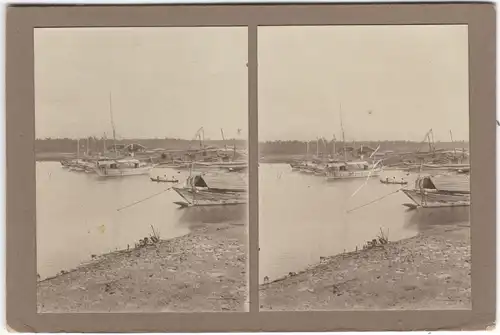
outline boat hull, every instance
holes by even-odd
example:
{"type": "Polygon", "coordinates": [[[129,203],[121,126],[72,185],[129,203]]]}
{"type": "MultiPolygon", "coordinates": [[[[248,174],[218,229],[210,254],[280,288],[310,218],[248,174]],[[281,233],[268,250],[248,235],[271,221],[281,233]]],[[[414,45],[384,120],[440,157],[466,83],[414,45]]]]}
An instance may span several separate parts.
{"type": "Polygon", "coordinates": [[[114,169],[104,168],[105,169],[95,168],[94,170],[96,174],[100,177],[119,177],[130,176],[145,175],[151,173],[149,172],[153,169],[152,165],[147,167],[129,168],[118,169],[114,169]]]}
{"type": "Polygon", "coordinates": [[[186,187],[180,188],[174,187],[173,189],[191,206],[225,205],[246,204],[248,200],[247,192],[226,191],[216,191],[208,189],[190,188],[186,187]]]}
{"type": "Polygon", "coordinates": [[[462,193],[455,193],[434,191],[434,190],[403,189],[404,194],[409,198],[419,207],[442,207],[465,206],[470,206],[470,194],[462,193]]]}
{"type": "Polygon", "coordinates": [[[351,179],[362,178],[375,177],[379,177],[381,173],[381,170],[363,170],[361,171],[335,171],[327,174],[326,180],[330,181],[339,180],[351,179]]]}

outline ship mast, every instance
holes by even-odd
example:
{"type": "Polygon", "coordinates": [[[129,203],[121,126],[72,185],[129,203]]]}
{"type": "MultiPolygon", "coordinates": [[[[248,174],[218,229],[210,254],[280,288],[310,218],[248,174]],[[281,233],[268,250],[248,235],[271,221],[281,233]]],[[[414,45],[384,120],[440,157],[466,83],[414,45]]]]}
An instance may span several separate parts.
{"type": "Polygon", "coordinates": [[[342,106],[340,103],[340,121],[342,137],[343,147],[344,157],[344,161],[347,162],[346,150],[345,143],[345,135],[343,126],[342,113],[342,106]]]}
{"type": "Polygon", "coordinates": [[[112,100],[111,91],[109,94],[109,107],[110,113],[111,123],[113,134],[113,146],[114,144],[115,157],[117,158],[118,156],[116,144],[116,134],[114,121],[113,117],[112,106],[112,100]]]}
{"type": "Polygon", "coordinates": [[[333,149],[332,158],[335,158],[336,154],[336,137],[334,133],[333,138],[333,149]]]}
{"type": "Polygon", "coordinates": [[[452,130],[448,131],[450,132],[451,141],[454,148],[454,154],[456,157],[456,149],[454,144],[452,130]]]}
{"type": "Polygon", "coordinates": [[[77,138],[77,159],[79,159],[80,155],[80,140],[81,139],[77,138]]]}

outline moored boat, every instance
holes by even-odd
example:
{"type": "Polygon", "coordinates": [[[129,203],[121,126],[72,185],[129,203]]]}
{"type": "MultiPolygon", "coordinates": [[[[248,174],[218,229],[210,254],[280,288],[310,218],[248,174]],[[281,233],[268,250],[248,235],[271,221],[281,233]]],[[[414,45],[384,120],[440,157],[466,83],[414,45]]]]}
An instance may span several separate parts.
{"type": "Polygon", "coordinates": [[[178,183],[180,181],[174,177],[170,178],[172,179],[165,178],[167,177],[161,178],[158,175],[156,178],[152,177],[150,177],[150,180],[154,182],[174,183],[178,183]]]}
{"type": "Polygon", "coordinates": [[[408,207],[420,207],[424,208],[445,207],[466,206],[470,206],[470,179],[462,175],[436,175],[434,176],[428,176],[420,177],[416,180],[414,189],[402,189],[405,195],[413,201],[413,204],[404,204],[408,207]]]}
{"type": "Polygon", "coordinates": [[[154,166],[150,164],[142,162],[136,159],[119,159],[115,160],[111,159],[106,159],[104,160],[98,160],[94,169],[98,176],[103,177],[116,177],[131,176],[148,174],[154,166]]]}
{"type": "Polygon", "coordinates": [[[248,199],[247,188],[245,180],[240,176],[236,174],[226,173],[219,173],[215,174],[192,174],[186,181],[184,187],[172,187],[186,202],[174,202],[183,207],[200,206],[229,205],[246,204],[248,199]]]}
{"type": "Polygon", "coordinates": [[[382,169],[378,164],[371,164],[365,161],[345,161],[347,162],[329,164],[326,166],[325,171],[327,181],[332,181],[337,180],[359,178],[363,178],[376,177],[380,176],[382,169]]]}
{"type": "Polygon", "coordinates": [[[408,184],[408,181],[401,179],[402,180],[397,180],[394,178],[391,179],[387,177],[386,179],[381,179],[380,182],[384,184],[393,184],[404,185],[408,184]]]}

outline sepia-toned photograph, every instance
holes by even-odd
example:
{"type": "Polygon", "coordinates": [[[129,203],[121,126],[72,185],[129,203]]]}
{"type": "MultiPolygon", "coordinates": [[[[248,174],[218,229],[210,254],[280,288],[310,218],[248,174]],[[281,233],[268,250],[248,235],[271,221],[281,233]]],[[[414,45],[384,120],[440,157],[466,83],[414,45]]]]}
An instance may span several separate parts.
{"type": "Polygon", "coordinates": [[[36,181],[37,305],[39,313],[84,312],[248,312],[248,155],[248,47],[246,27],[128,27],[124,28],[36,28],[34,32],[35,84],[36,181]]]}
{"type": "Polygon", "coordinates": [[[258,28],[259,189],[259,307],[263,311],[471,309],[469,114],[468,30],[466,25],[365,25],[361,26],[280,26],[258,28]]]}

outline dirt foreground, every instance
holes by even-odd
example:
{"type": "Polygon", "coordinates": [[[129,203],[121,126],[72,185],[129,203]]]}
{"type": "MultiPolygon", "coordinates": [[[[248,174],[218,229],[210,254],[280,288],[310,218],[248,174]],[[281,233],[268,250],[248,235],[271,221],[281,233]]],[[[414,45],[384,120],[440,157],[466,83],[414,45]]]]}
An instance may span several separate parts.
{"type": "Polygon", "coordinates": [[[375,247],[371,249],[339,255],[323,259],[321,263],[297,274],[293,274],[260,287],[260,310],[273,310],[277,311],[297,310],[394,309],[471,309],[471,281],[470,226],[456,226],[436,227],[413,238],[375,247]]]}
{"type": "Polygon", "coordinates": [[[201,228],[187,235],[140,248],[110,253],[101,257],[93,263],[79,267],[73,271],[39,282],[37,289],[39,312],[157,312],[247,311],[247,258],[246,227],[241,225],[219,224],[201,228]]]}

